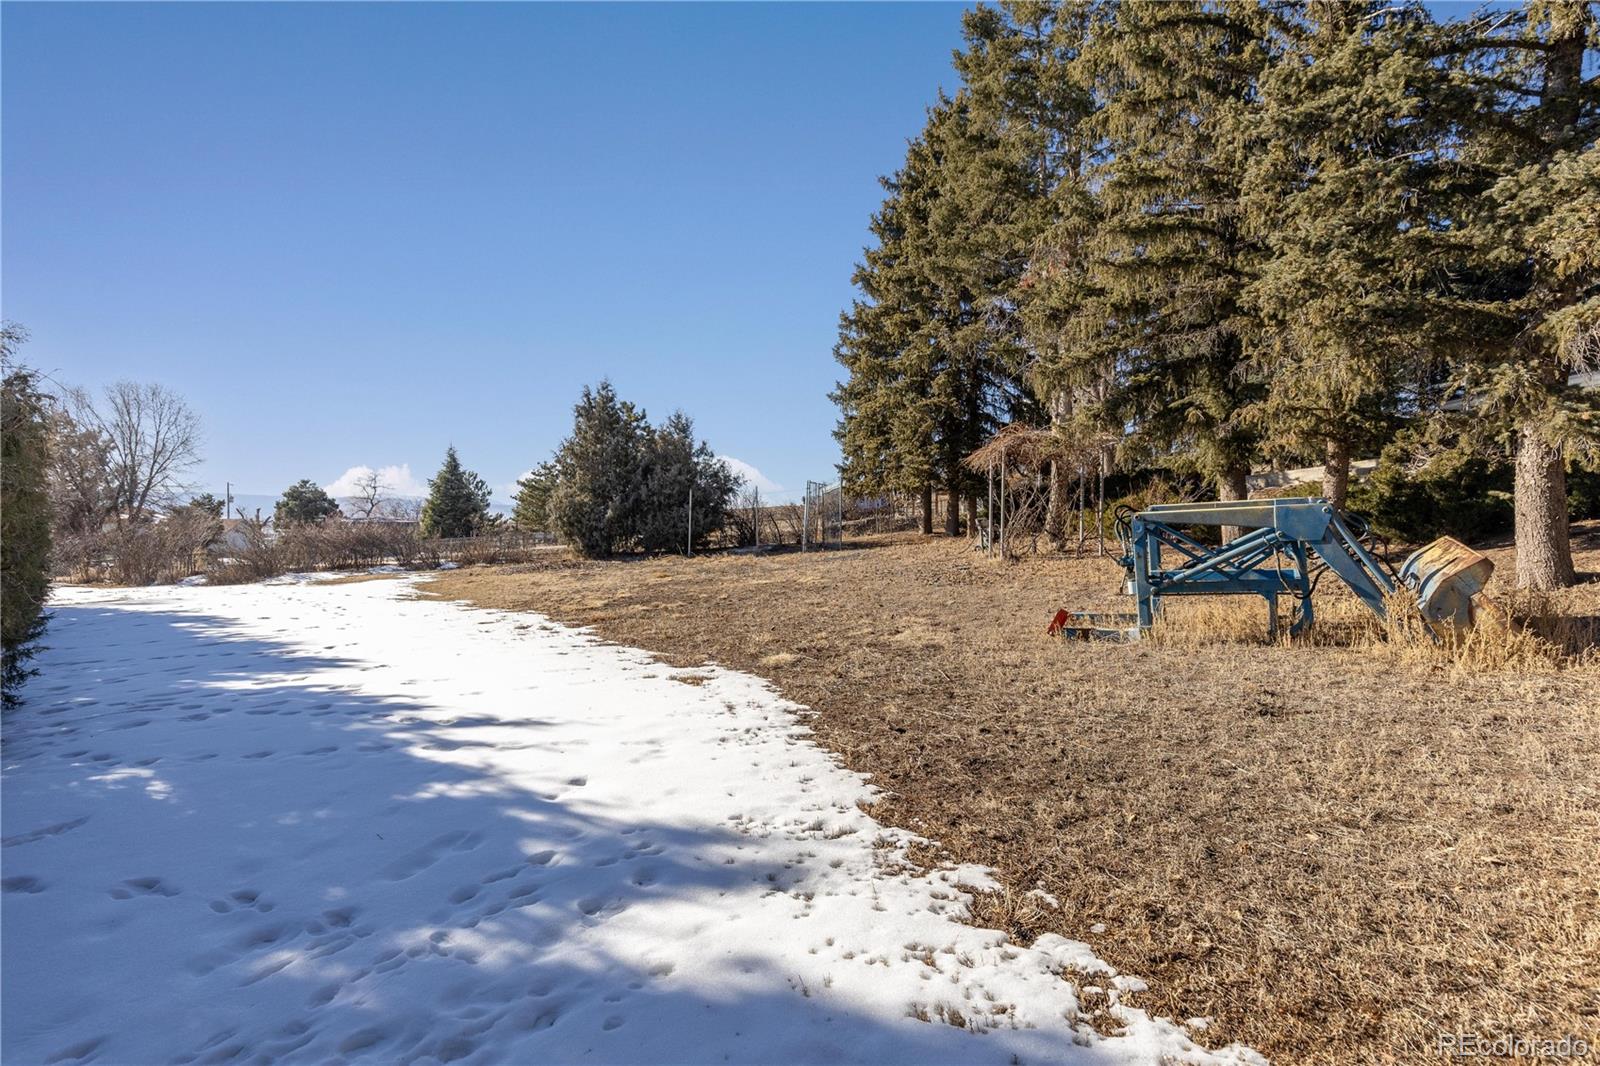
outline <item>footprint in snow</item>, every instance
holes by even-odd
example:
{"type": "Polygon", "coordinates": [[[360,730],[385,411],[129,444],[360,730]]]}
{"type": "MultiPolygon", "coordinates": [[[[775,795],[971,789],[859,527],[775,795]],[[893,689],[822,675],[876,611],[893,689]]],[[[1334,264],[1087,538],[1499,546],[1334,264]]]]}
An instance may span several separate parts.
{"type": "Polygon", "coordinates": [[[292,935],[289,926],[284,923],[275,923],[256,927],[235,940],[237,948],[246,951],[257,950],[277,943],[287,935],[292,935]]]}
{"type": "Polygon", "coordinates": [[[387,1035],[381,1030],[374,1028],[363,1028],[352,1033],[339,1043],[338,1049],[341,1054],[349,1054],[372,1047],[387,1039],[387,1035]]]}
{"type": "Polygon", "coordinates": [[[307,1001],[307,1006],[314,1009],[325,1006],[338,996],[344,985],[334,982],[323,986],[311,994],[307,1001]]]}
{"type": "Polygon", "coordinates": [[[613,897],[590,896],[578,899],[576,906],[585,916],[600,919],[607,919],[616,915],[627,909],[628,905],[624,900],[613,897]]]}
{"type": "Polygon", "coordinates": [[[82,1061],[89,1058],[104,1042],[106,1038],[102,1036],[88,1039],[72,1045],[59,1051],[44,1060],[48,1064],[82,1061]]]}
{"type": "Polygon", "coordinates": [[[226,900],[220,899],[211,901],[210,908],[217,913],[227,913],[235,909],[235,907],[254,910],[261,913],[266,913],[275,909],[275,904],[262,898],[255,889],[244,889],[232,892],[226,900]]]}
{"type": "Polygon", "coordinates": [[[180,890],[173,886],[166,884],[159,877],[139,877],[125,880],[122,884],[108,890],[108,894],[114,899],[125,900],[138,896],[158,895],[169,898],[180,894],[180,890]]]}
{"type": "Polygon", "coordinates": [[[357,908],[352,906],[324,910],[322,914],[323,920],[330,926],[336,928],[345,928],[352,925],[356,916],[359,912],[357,908]]]}
{"type": "Polygon", "coordinates": [[[482,843],[483,834],[462,830],[444,834],[418,849],[394,861],[381,871],[385,879],[392,881],[405,880],[436,864],[446,851],[463,852],[473,850],[482,843]]]}

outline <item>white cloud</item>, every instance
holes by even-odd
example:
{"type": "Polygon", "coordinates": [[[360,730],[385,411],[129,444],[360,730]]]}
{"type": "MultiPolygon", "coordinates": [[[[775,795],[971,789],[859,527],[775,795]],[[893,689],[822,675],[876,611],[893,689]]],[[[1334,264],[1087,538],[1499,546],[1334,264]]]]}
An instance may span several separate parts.
{"type": "Polygon", "coordinates": [[[753,465],[731,456],[724,455],[716,457],[730,468],[735,475],[742,477],[748,487],[753,487],[765,494],[779,494],[785,491],[783,487],[765,476],[762,472],[753,465]]]}
{"type": "MultiPolygon", "coordinates": [[[[377,470],[382,484],[384,494],[391,497],[421,497],[427,494],[426,484],[416,480],[407,463],[382,467],[377,470]]],[[[358,482],[372,473],[374,468],[364,465],[357,465],[349,468],[338,478],[323,487],[333,497],[347,497],[359,495],[358,482]]]]}
{"type": "Polygon", "coordinates": [[[534,469],[530,468],[519,474],[508,483],[497,487],[495,491],[496,498],[504,500],[514,500],[519,491],[518,482],[532,474],[534,469]]]}

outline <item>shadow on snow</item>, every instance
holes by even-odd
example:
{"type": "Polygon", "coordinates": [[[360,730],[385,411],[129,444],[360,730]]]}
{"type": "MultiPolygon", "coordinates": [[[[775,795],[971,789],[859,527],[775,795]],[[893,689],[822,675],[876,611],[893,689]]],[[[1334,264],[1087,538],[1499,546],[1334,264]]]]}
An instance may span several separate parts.
{"type": "Polygon", "coordinates": [[[159,1050],[162,1062],[238,1062],[371,1056],[386,1061],[676,1061],[718,1059],[961,1061],[1002,1053],[1005,1037],[868,1016],[777,971],[770,957],[726,958],[714,967],[681,965],[691,944],[638,943],[619,950],[586,933],[636,905],[705,907],[709,934],[721,908],[799,878],[737,857],[745,838],[732,830],[639,821],[649,795],[613,815],[574,800],[575,788],[469,763],[474,750],[558,745],[548,721],[496,705],[449,717],[415,698],[314,681],[325,670],[361,671],[373,665],[246,636],[229,620],[197,613],[71,605],[55,608],[50,644],[22,707],[5,718],[3,1060],[134,1061],[159,1050]]]}

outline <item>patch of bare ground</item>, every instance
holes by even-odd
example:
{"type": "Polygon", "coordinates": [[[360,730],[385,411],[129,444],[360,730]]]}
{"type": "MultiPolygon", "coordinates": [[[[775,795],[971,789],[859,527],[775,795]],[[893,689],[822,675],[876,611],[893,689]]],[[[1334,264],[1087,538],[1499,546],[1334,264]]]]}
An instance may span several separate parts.
{"type": "Polygon", "coordinates": [[[388,571],[345,574],[317,579],[319,584],[336,585],[341,585],[363,583],[374,581],[393,580],[413,576],[412,572],[401,570],[386,570],[388,571]]]}
{"type": "MultiPolygon", "coordinates": [[[[548,563],[453,571],[426,585],[431,594],[489,607],[535,611],[693,667],[710,660],[771,678],[786,696],[814,708],[817,739],[891,793],[873,813],[934,840],[947,857],[996,867],[1007,890],[978,899],[973,918],[1026,942],[1047,931],[1087,941],[1111,963],[1150,982],[1136,1003],[1161,1015],[1215,1019],[1199,1038],[1219,1046],[1238,1039],[1283,1062],[1412,1062],[1434,1057],[1439,1032],[1600,1039],[1600,667],[1588,659],[1519,653],[1477,660],[1382,634],[1336,596],[1319,593],[1328,623],[1316,640],[1267,645],[1259,599],[1196,606],[1199,634],[1172,621],[1161,639],[1132,646],[1057,642],[1042,632],[1055,607],[1120,608],[1120,570],[1107,559],[990,561],[960,542],[899,536],[832,553],[548,563]]],[[[1600,528],[1578,531],[1579,564],[1592,581],[1555,599],[1568,621],[1600,615],[1600,528]]]]}

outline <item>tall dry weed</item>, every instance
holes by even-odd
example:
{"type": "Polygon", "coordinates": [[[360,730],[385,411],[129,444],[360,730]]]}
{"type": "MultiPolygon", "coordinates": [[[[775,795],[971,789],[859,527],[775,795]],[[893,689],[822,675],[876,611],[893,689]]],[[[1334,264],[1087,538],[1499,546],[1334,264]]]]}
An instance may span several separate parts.
{"type": "MultiPolygon", "coordinates": [[[[1451,672],[1526,674],[1600,663],[1600,619],[1571,614],[1554,597],[1520,590],[1498,601],[1482,599],[1475,605],[1473,626],[1465,631],[1434,633],[1424,622],[1413,593],[1403,588],[1385,599],[1385,617],[1380,619],[1352,595],[1319,596],[1313,625],[1299,637],[1289,637],[1293,599],[1280,596],[1278,643],[1362,649],[1408,665],[1448,668],[1451,672]]],[[[1169,597],[1150,636],[1163,645],[1181,647],[1268,643],[1268,611],[1258,596],[1169,597]]]]}
{"type": "Polygon", "coordinates": [[[1593,621],[1563,614],[1551,597],[1520,590],[1500,601],[1479,597],[1474,606],[1472,627],[1461,631],[1432,632],[1422,619],[1413,593],[1402,589],[1387,599],[1382,639],[1374,645],[1397,661],[1424,666],[1443,666],[1455,673],[1530,674],[1585,665],[1596,659],[1593,621]]]}

